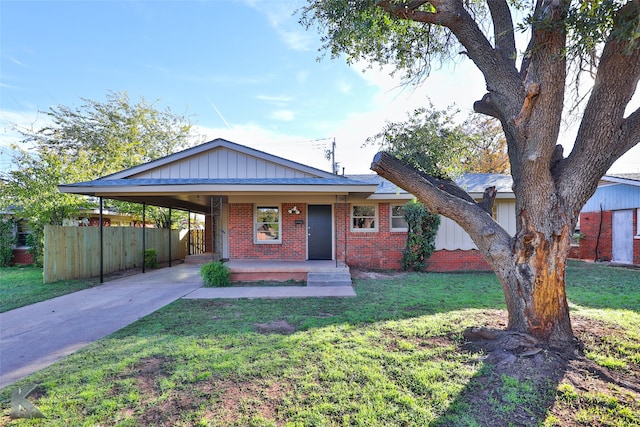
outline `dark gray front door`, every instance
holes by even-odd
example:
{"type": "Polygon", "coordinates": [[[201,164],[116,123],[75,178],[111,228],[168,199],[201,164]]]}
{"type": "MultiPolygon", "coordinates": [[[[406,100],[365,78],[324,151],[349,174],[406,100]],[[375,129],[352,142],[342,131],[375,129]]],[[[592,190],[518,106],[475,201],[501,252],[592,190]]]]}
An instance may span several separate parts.
{"type": "Polygon", "coordinates": [[[308,205],[308,260],[332,260],[332,205],[308,205]]]}

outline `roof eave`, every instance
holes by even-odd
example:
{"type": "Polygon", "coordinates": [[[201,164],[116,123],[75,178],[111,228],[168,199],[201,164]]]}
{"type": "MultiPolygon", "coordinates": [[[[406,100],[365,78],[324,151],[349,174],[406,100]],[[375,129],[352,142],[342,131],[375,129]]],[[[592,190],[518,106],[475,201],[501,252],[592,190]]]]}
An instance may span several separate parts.
{"type": "Polygon", "coordinates": [[[126,186],[88,186],[62,185],[58,187],[60,192],[95,196],[119,194],[144,194],[149,195],[197,193],[208,194],[269,193],[335,193],[339,194],[356,193],[373,193],[377,187],[373,185],[365,185],[349,184],[341,185],[329,184],[325,185],[281,184],[260,185],[250,184],[225,184],[221,185],[201,184],[193,184],[191,185],[148,185],[126,186]]]}

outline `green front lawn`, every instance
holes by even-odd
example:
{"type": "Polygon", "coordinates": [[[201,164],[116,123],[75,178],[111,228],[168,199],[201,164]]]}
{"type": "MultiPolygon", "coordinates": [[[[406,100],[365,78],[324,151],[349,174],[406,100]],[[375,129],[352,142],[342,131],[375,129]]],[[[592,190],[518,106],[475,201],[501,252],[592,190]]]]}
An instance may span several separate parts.
{"type": "MultiPolygon", "coordinates": [[[[462,334],[470,326],[504,327],[506,316],[501,289],[493,274],[409,274],[354,281],[357,297],[266,300],[180,300],[19,383],[40,385],[31,400],[47,417],[46,425],[191,426],[488,426],[640,426],[640,271],[571,263],[567,287],[576,334],[584,347],[583,356],[573,360],[552,359],[544,350],[538,356],[518,358],[511,370],[485,362],[486,353],[468,346],[462,334]]],[[[4,410],[0,425],[42,425],[37,421],[8,419],[10,386],[0,394],[4,410]]]]}
{"type": "Polygon", "coordinates": [[[22,267],[10,267],[0,268],[0,313],[73,292],[95,286],[100,282],[96,279],[63,281],[49,284],[42,284],[43,280],[42,269],[34,266],[26,266],[22,267]]]}

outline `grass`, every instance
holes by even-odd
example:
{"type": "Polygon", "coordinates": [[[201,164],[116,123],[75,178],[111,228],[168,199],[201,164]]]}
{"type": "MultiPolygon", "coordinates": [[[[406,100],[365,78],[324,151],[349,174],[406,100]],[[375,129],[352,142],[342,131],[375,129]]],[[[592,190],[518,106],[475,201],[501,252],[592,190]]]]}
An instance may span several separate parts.
{"type": "MultiPolygon", "coordinates": [[[[175,425],[230,426],[428,426],[540,425],[551,426],[594,425],[627,426],[640,425],[640,396],[614,383],[604,384],[591,372],[585,380],[590,387],[577,387],[571,380],[574,370],[554,381],[530,374],[503,374],[485,362],[483,353],[466,348],[462,334],[466,327],[481,325],[500,327],[505,321],[503,294],[493,274],[410,274],[382,279],[354,281],[357,297],[339,299],[227,300],[180,300],[18,383],[40,385],[30,400],[47,416],[46,426],[105,425],[132,426],[175,425]]],[[[640,271],[573,264],[568,269],[567,289],[574,321],[590,325],[577,332],[585,346],[585,355],[621,377],[640,373],[640,271]],[[593,325],[600,327],[606,334],[593,330],[593,325]]],[[[42,425],[33,420],[11,420],[7,417],[10,389],[0,393],[3,410],[0,420],[8,425],[42,425]]]]}
{"type": "Polygon", "coordinates": [[[34,266],[24,266],[22,267],[6,267],[0,268],[0,312],[3,312],[42,301],[73,292],[95,286],[99,283],[96,279],[63,281],[49,284],[43,284],[42,269],[34,266]]]}

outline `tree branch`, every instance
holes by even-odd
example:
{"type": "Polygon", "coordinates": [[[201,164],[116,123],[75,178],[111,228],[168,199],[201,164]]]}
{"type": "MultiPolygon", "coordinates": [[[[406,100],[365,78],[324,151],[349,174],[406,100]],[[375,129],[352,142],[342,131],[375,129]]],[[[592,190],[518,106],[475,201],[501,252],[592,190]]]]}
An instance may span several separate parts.
{"type": "Polygon", "coordinates": [[[558,179],[560,188],[572,207],[582,206],[593,193],[601,176],[606,173],[610,166],[628,150],[639,142],[640,113],[636,111],[624,119],[625,110],[637,89],[640,78],[640,44],[638,40],[619,39],[616,35],[623,31],[618,27],[623,24],[621,16],[640,13],[640,2],[632,1],[621,8],[609,38],[604,47],[598,67],[593,88],[585,109],[572,151],[565,161],[565,166],[558,179]]]}
{"type": "MultiPolygon", "coordinates": [[[[507,5],[495,5],[494,13],[501,16],[498,20],[498,31],[500,40],[507,47],[499,46],[495,50],[474,19],[465,8],[461,0],[444,0],[416,1],[405,3],[382,0],[377,2],[378,6],[391,15],[398,18],[447,27],[464,47],[468,56],[483,74],[489,91],[492,95],[493,107],[489,115],[503,120],[518,114],[524,98],[522,83],[518,72],[515,67],[515,41],[510,41],[513,36],[513,24],[510,14],[506,17],[502,8],[507,5]],[[434,8],[435,12],[421,10],[418,8],[428,3],[434,8]],[[504,61],[503,54],[509,57],[513,56],[513,60],[504,61]]],[[[497,3],[505,0],[491,0],[497,3]]]]}
{"type": "Polygon", "coordinates": [[[461,226],[469,235],[490,263],[494,265],[512,256],[510,243],[512,239],[508,234],[492,217],[484,208],[492,205],[492,201],[495,197],[495,190],[489,190],[481,204],[475,202],[471,196],[451,181],[438,179],[420,172],[389,154],[385,152],[378,152],[374,158],[371,167],[373,171],[414,195],[432,211],[450,218],[461,226]]]}
{"type": "Polygon", "coordinates": [[[494,30],[495,46],[503,58],[510,66],[515,67],[515,63],[517,55],[512,16],[508,5],[505,0],[488,0],[487,3],[492,16],[494,30]]]}

